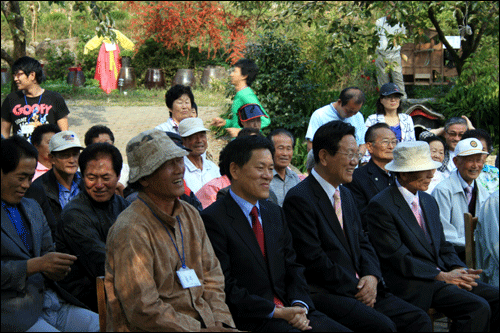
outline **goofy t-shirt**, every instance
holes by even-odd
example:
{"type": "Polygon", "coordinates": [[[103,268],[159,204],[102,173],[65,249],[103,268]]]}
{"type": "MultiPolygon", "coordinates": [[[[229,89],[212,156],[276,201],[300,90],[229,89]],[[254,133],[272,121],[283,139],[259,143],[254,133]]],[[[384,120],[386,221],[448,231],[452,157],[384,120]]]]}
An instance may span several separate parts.
{"type": "Polygon", "coordinates": [[[48,123],[57,125],[57,121],[69,114],[68,108],[63,98],[59,93],[46,90],[39,96],[35,97],[26,97],[22,90],[11,93],[7,96],[1,106],[1,118],[11,123],[13,127],[13,134],[25,137],[29,142],[34,129],[38,126],[48,123]]]}

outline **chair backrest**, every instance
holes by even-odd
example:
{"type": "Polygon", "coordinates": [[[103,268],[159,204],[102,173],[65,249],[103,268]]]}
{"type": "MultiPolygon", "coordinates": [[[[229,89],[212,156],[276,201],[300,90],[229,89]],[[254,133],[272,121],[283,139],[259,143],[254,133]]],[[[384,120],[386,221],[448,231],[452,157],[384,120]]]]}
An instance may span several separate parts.
{"type": "Polygon", "coordinates": [[[464,214],[465,239],[465,250],[466,264],[468,268],[476,269],[476,249],[475,245],[474,232],[477,226],[478,218],[473,216],[468,212],[464,214]]]}
{"type": "Polygon", "coordinates": [[[98,306],[99,321],[100,329],[101,333],[106,331],[106,294],[104,284],[104,276],[98,276],[96,279],[97,294],[98,306]]]}

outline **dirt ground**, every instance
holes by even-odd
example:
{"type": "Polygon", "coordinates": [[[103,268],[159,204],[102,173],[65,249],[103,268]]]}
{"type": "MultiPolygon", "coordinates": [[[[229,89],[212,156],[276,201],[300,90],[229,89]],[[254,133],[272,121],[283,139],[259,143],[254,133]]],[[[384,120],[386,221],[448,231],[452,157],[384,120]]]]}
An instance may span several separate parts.
{"type": "MultiPolygon", "coordinates": [[[[92,126],[99,124],[106,125],[113,131],[115,138],[115,144],[122,154],[125,164],[127,160],[125,150],[127,142],[138,134],[148,129],[151,129],[167,120],[169,115],[166,107],[150,107],[146,106],[142,107],[112,106],[84,106],[78,105],[68,102],[68,107],[70,111],[69,120],[69,129],[75,132],[83,144],[85,132],[92,126]]],[[[218,164],[219,153],[228,141],[224,139],[217,139],[213,132],[208,132],[208,142],[209,146],[208,151],[214,162],[218,164]]],[[[220,114],[221,110],[216,107],[203,107],[199,106],[199,117],[203,119],[205,127],[209,128],[209,125],[212,119],[220,114]]]]}

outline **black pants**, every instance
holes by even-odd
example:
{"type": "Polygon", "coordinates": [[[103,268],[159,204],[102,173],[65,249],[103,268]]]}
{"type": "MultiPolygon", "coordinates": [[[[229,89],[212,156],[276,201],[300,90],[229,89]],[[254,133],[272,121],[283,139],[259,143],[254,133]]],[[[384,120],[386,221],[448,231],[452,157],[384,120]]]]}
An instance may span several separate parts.
{"type": "MultiPolygon", "coordinates": [[[[238,330],[264,332],[302,332],[295,328],[285,320],[281,319],[262,319],[252,318],[254,319],[237,320],[237,326],[238,330]]],[[[310,321],[311,330],[306,332],[351,332],[351,330],[328,317],[319,311],[311,311],[307,316],[310,321]]]]}
{"type": "Polygon", "coordinates": [[[478,281],[478,286],[473,288],[471,292],[461,289],[454,285],[441,282],[435,285],[431,306],[448,317],[453,321],[452,329],[455,331],[479,331],[484,332],[489,331],[496,332],[499,328],[498,322],[499,312],[499,289],[478,281]]]}
{"type": "Polygon", "coordinates": [[[311,297],[317,309],[323,312],[331,318],[354,331],[383,331],[381,332],[396,331],[432,331],[432,325],[429,316],[421,309],[389,293],[379,291],[374,308],[369,307],[354,298],[324,293],[311,294],[311,297]]]}

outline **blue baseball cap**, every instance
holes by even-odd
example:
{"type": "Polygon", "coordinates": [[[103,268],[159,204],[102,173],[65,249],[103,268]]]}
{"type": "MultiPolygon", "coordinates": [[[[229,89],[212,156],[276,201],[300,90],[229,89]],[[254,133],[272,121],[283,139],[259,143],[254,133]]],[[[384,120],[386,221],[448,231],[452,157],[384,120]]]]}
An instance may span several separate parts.
{"type": "Polygon", "coordinates": [[[238,111],[239,119],[243,122],[245,122],[258,117],[262,117],[263,116],[267,118],[268,117],[262,110],[258,104],[246,104],[242,106],[238,109],[238,111]]]}
{"type": "Polygon", "coordinates": [[[402,96],[404,95],[400,90],[396,84],[392,83],[387,83],[383,85],[380,90],[380,95],[385,96],[391,95],[394,94],[398,94],[402,96]]]}

